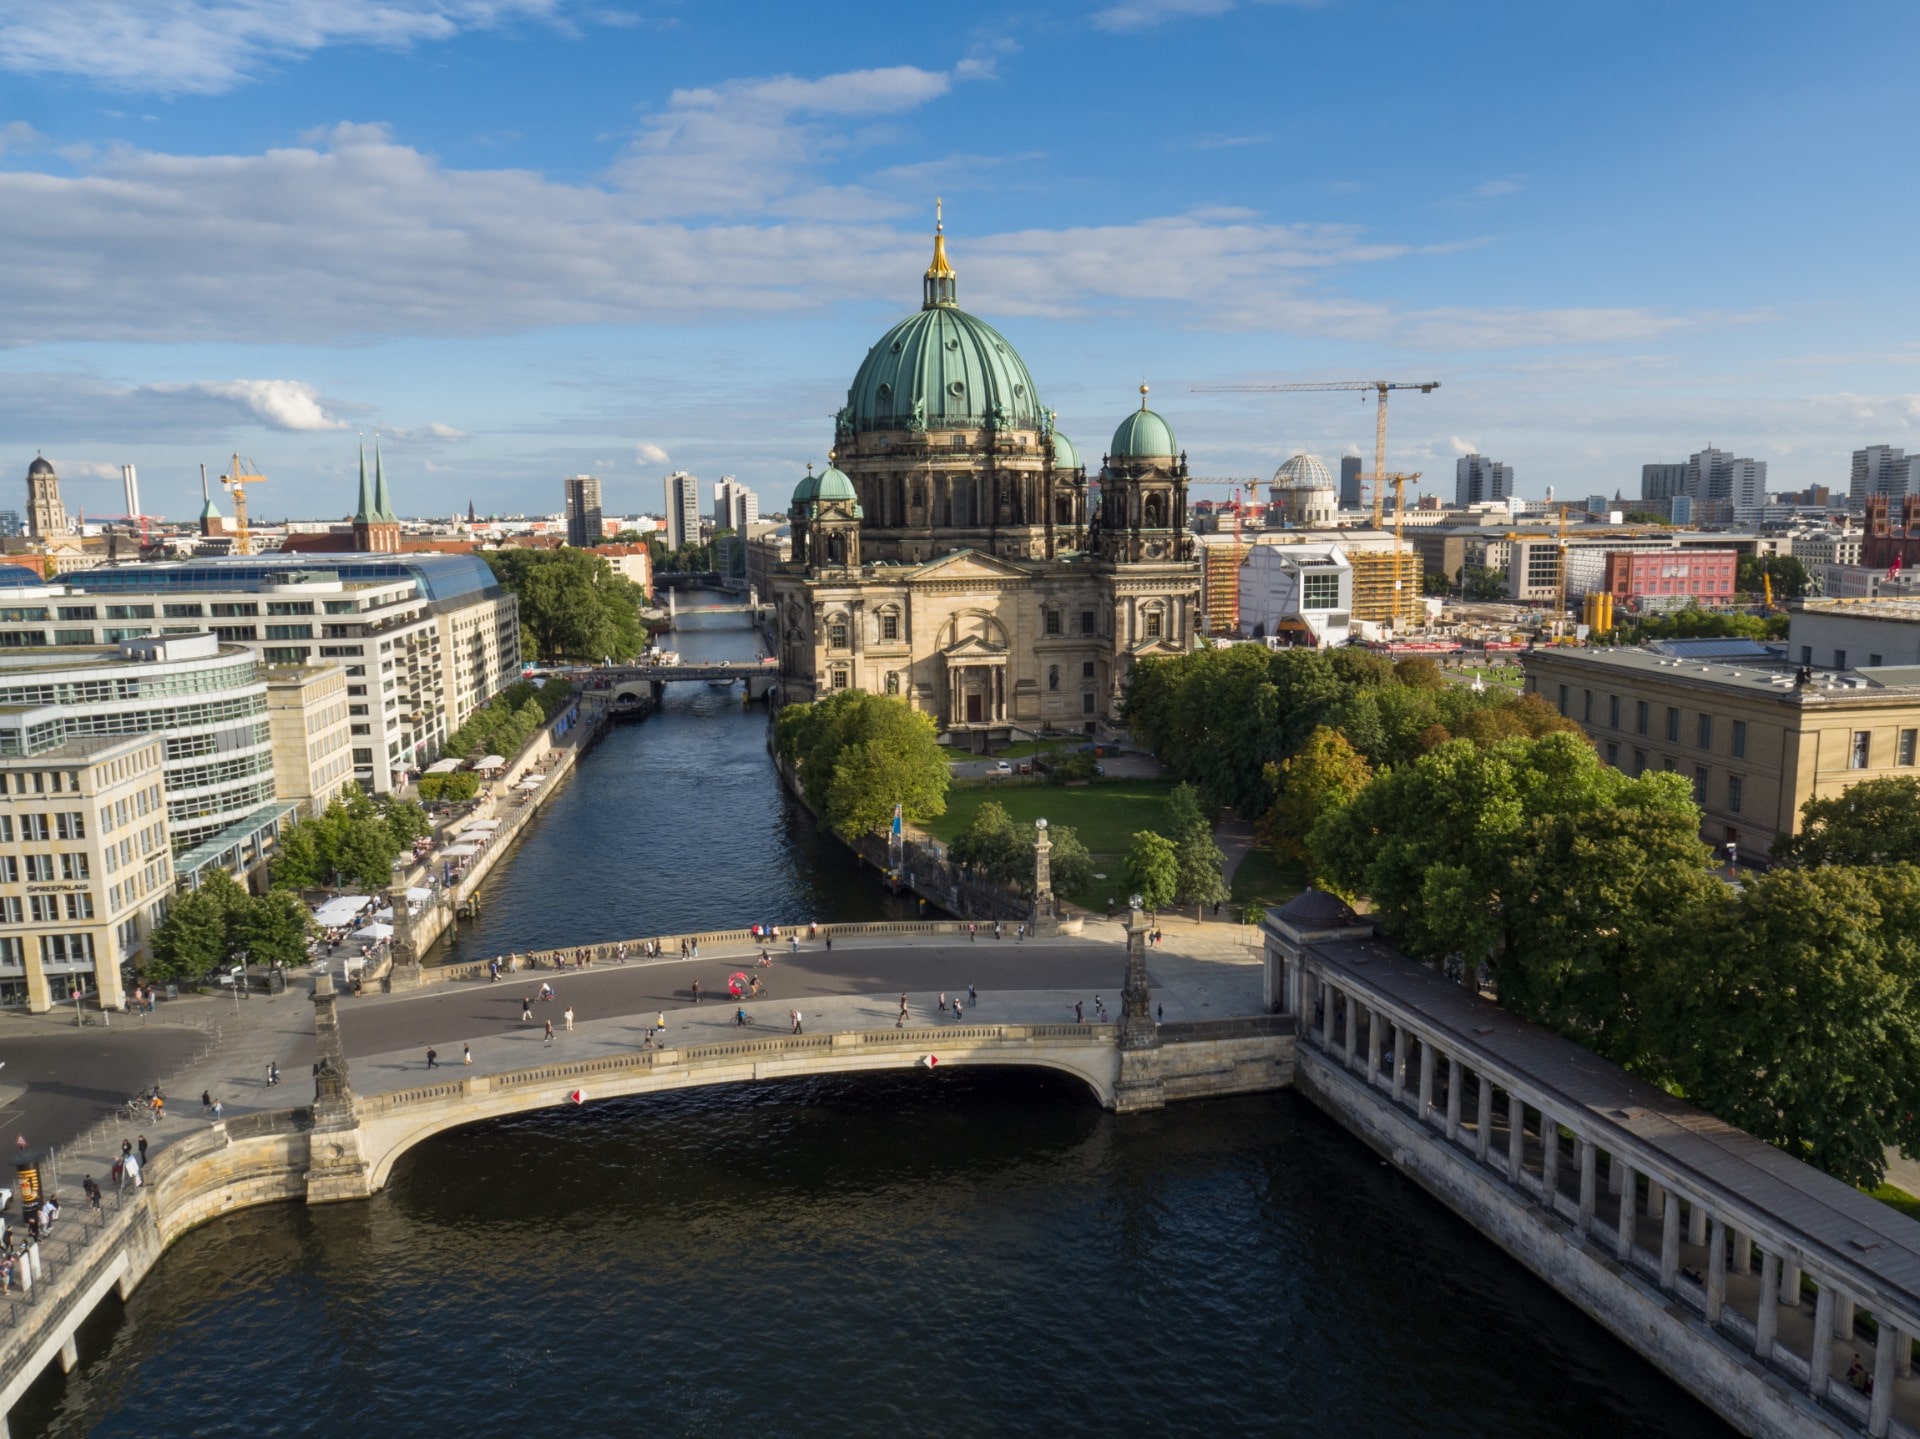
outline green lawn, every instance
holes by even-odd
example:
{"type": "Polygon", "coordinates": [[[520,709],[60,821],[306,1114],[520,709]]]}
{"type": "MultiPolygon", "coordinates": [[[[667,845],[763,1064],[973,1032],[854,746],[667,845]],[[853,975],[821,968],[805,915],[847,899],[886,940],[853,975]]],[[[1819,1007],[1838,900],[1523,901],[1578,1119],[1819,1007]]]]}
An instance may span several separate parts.
{"type": "Polygon", "coordinates": [[[1868,1191],[1871,1197],[1893,1208],[1909,1218],[1920,1219],[1920,1199],[1904,1190],[1889,1183],[1884,1183],[1868,1191]]]}
{"type": "Polygon", "coordinates": [[[994,748],[986,755],[963,752],[955,752],[949,755],[949,763],[959,763],[986,758],[1024,759],[1058,748],[1064,753],[1072,753],[1079,745],[1090,742],[1082,735],[1067,734],[1052,739],[1040,740],[1025,740],[994,748]]]}
{"type": "Polygon", "coordinates": [[[1114,780],[1067,788],[1034,785],[950,791],[947,812],[922,827],[947,844],[970,822],[982,803],[998,801],[1016,822],[1029,825],[1042,816],[1052,824],[1071,828],[1093,855],[1094,869],[1109,876],[1079,893],[1066,893],[1064,897],[1089,908],[1103,909],[1108,896],[1119,896],[1125,888],[1120,866],[1135,831],[1166,827],[1166,800],[1176,782],[1169,780],[1114,780]]]}
{"type": "Polygon", "coordinates": [[[1232,903],[1236,909],[1255,904],[1270,906],[1282,905],[1306,888],[1307,880],[1304,869],[1296,861],[1280,859],[1266,846],[1257,846],[1246,855],[1235,874],[1232,885],[1232,903]]]}

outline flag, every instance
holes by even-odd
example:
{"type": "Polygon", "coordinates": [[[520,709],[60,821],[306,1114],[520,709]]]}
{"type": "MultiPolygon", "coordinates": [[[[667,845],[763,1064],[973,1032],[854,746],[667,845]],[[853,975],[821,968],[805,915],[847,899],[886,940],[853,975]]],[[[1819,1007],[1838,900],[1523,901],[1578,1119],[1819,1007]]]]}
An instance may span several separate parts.
{"type": "Polygon", "coordinates": [[[587,1098],[587,1092],[583,1089],[577,1089],[570,1092],[567,1097],[569,1102],[576,1105],[583,1104],[587,1098]]]}
{"type": "Polygon", "coordinates": [[[936,1067],[940,1062],[937,1056],[932,1054],[928,1054],[921,1057],[917,1064],[930,1070],[936,1067]]]}

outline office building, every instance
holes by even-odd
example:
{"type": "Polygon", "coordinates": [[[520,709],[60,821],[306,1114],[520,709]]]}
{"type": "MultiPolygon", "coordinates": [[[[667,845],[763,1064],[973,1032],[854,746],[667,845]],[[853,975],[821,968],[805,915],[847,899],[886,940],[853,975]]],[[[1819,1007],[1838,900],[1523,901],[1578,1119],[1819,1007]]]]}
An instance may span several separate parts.
{"type": "Polygon", "coordinates": [[[756,493],[729,476],[724,476],[716,483],[713,522],[716,530],[731,530],[745,539],[751,526],[759,522],[759,501],[756,493]]]}
{"type": "Polygon", "coordinates": [[[0,509],[0,539],[13,538],[24,535],[25,526],[19,511],[8,509],[0,509]]]}
{"type": "Polygon", "coordinates": [[[604,538],[600,479],[592,476],[578,475],[567,477],[564,482],[567,544],[576,548],[586,548],[600,544],[604,538]]]}
{"type": "Polygon", "coordinates": [[[1885,445],[1870,445],[1853,452],[1848,493],[1850,507],[1861,510],[1869,497],[1882,497],[1896,502],[1909,494],[1920,493],[1920,470],[1916,470],[1914,462],[1919,456],[1907,457],[1902,449],[1885,445]]]}
{"type": "Polygon", "coordinates": [[[346,673],[336,666],[269,666],[262,671],[267,687],[267,701],[277,798],[298,805],[301,815],[318,815],[354,778],[346,673]]]}
{"type": "Polygon", "coordinates": [[[1721,550],[1674,550],[1670,551],[1620,550],[1606,552],[1602,587],[1618,602],[1646,608],[1681,608],[1694,603],[1711,605],[1731,603],[1735,589],[1737,557],[1733,549],[1721,550]]]}
{"type": "Polygon", "coordinates": [[[1711,447],[1689,457],[1687,492],[1698,507],[1724,502],[1734,523],[1748,523],[1758,519],[1766,504],[1767,463],[1737,456],[1711,447]]]}
{"type": "MultiPolygon", "coordinates": [[[[66,734],[47,714],[62,707],[26,701],[21,713],[0,718],[0,1006],[42,1012],[82,994],[109,1008],[124,1008],[124,969],[145,961],[151,929],[162,916],[174,882],[162,772],[169,741],[156,733],[66,734]]],[[[14,657],[0,658],[0,694],[43,689],[15,670],[14,657]]]]}
{"type": "MultiPolygon", "coordinates": [[[[1851,668],[1920,667],[1920,600],[1909,598],[1884,598],[1868,601],[1821,598],[1797,603],[1793,608],[1788,641],[1788,658],[1799,665],[1829,667],[1840,672],[1851,668]]],[[[1914,670],[1914,682],[1920,682],[1920,670],[1914,670]]]]}
{"type": "Polygon", "coordinates": [[[1814,671],[1803,679],[1794,664],[1755,644],[1739,658],[1724,655],[1725,641],[1678,642],[1652,648],[1535,648],[1521,656],[1527,686],[1581,726],[1608,763],[1632,775],[1659,769],[1687,776],[1703,812],[1702,837],[1712,844],[1737,843],[1744,855],[1765,856],[1776,835],[1796,833],[1806,800],[1834,795],[1863,780],[1920,775],[1920,669],[1889,669],[1880,673],[1814,671]]]}
{"type": "Polygon", "coordinates": [[[369,793],[388,793],[432,760],[472,711],[517,679],[520,668],[518,610],[482,558],[469,554],[373,554],[329,553],[242,556],[108,567],[81,572],[36,589],[0,590],[0,652],[49,646],[108,644],[148,634],[165,637],[211,631],[223,643],[244,646],[261,664],[279,667],[315,664],[345,671],[353,776],[369,793]]]}
{"type": "Polygon", "coordinates": [[[1305,543],[1294,545],[1256,545],[1248,552],[1239,577],[1239,630],[1243,636],[1321,647],[1344,645],[1349,639],[1353,609],[1354,567],[1338,545],[1329,543],[1305,543]]]}
{"type": "Polygon", "coordinates": [[[1688,467],[1685,463],[1657,463],[1642,465],[1640,499],[1647,504],[1662,506],[1675,496],[1687,493],[1688,467]]]}
{"type": "Polygon", "coordinates": [[[1482,503],[1507,499],[1513,494],[1513,479],[1511,467],[1473,452],[1456,460],[1456,505],[1459,509],[1482,503]]]}
{"type": "Polygon", "coordinates": [[[1340,463],[1339,494],[1339,505],[1342,510],[1359,510],[1363,503],[1362,459],[1357,456],[1343,456],[1340,463]]]}
{"type": "Polygon", "coordinates": [[[666,544],[669,552],[677,552],[689,545],[698,543],[700,536],[699,484],[696,477],[684,471],[675,471],[664,478],[665,516],[667,524],[666,544]]]}

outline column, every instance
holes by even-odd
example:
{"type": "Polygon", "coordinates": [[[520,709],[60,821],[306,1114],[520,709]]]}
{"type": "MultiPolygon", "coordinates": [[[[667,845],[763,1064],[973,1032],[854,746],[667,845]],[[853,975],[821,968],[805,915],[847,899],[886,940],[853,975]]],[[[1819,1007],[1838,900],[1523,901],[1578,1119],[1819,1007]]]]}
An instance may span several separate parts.
{"type": "Polygon", "coordinates": [[[1913,1346],[1913,1335],[1905,1330],[1898,1330],[1895,1350],[1895,1372],[1897,1377],[1902,1378],[1910,1377],[1912,1370],[1913,1346]]]}
{"type": "Polygon", "coordinates": [[[1350,1071],[1354,1066],[1357,1038],[1357,1007],[1351,996],[1341,991],[1344,1051],[1344,1063],[1350,1071]]]}
{"type": "Polygon", "coordinates": [[[1509,1128],[1509,1137],[1507,1159],[1507,1180],[1516,1186],[1522,1183],[1524,1158],[1525,1102],[1516,1094],[1509,1089],[1507,1105],[1507,1120],[1509,1128]]]}
{"type": "Polygon", "coordinates": [[[1773,1253],[1763,1251],[1761,1276],[1756,1313],[1756,1334],[1753,1353],[1764,1362],[1771,1360],[1777,1329],[1777,1300],[1779,1289],[1780,1258],[1773,1253]]]}
{"type": "Polygon", "coordinates": [[[1855,1300],[1849,1295],[1843,1292],[1836,1292],[1833,1317],[1832,1337],[1845,1341],[1851,1341],[1854,1336],[1855,1300]]]}
{"type": "Polygon", "coordinates": [[[1905,1339],[1883,1315],[1876,1315],[1879,1321],[1873,1368],[1873,1392],[1869,1401],[1868,1433],[1875,1439],[1880,1439],[1889,1432],[1895,1375],[1897,1345],[1905,1339]]]}
{"type": "Polygon", "coordinates": [[[1665,1212],[1664,1203],[1666,1192],[1665,1187],[1654,1176],[1648,1175],[1646,1213],[1649,1218],[1662,1218],[1665,1212]]]}
{"type": "Polygon", "coordinates": [[[1368,1013],[1367,1056],[1367,1080],[1370,1087],[1379,1086],[1383,1047],[1381,1041],[1381,1024],[1378,1012],[1369,1008],[1368,1013]]]}
{"type": "Polygon", "coordinates": [[[1459,1059],[1450,1055],[1448,1059],[1448,1071],[1446,1125],[1446,1137],[1449,1142],[1457,1142],[1460,1127],[1464,1070],[1459,1059]]]}
{"type": "Polygon", "coordinates": [[[1694,1245],[1703,1245],[1707,1242],[1708,1217],[1703,1206],[1696,1203],[1689,1204],[1687,1243],[1694,1245]]]}
{"type": "Polygon", "coordinates": [[[1405,1081],[1408,1066],[1407,1049],[1409,1037],[1404,1026],[1396,1023],[1392,1029],[1392,1061],[1391,1092],[1395,1103],[1404,1103],[1405,1081]]]}
{"type": "Polygon", "coordinates": [[[1609,1193],[1615,1195],[1620,1195],[1623,1191],[1623,1177],[1629,1171],[1620,1154],[1609,1154],[1609,1193]]]}
{"type": "Polygon", "coordinates": [[[1780,1302],[1797,1307],[1801,1301],[1801,1270],[1797,1261],[1783,1256],[1779,1268],[1779,1282],[1778,1291],[1780,1302]]]}
{"type": "Polygon", "coordinates": [[[1542,1109],[1540,1113],[1539,1133],[1543,1149],[1542,1176],[1542,1198],[1550,1213],[1556,1209],[1560,1152],[1560,1143],[1557,1123],[1542,1109]]]}
{"type": "Polygon", "coordinates": [[[1678,1269],[1681,1228],[1680,1199],[1670,1189],[1664,1192],[1664,1206],[1658,1282],[1663,1289],[1673,1289],[1678,1269]]]}
{"type": "Polygon", "coordinates": [[[1419,1118],[1423,1125],[1427,1123],[1432,1110],[1435,1072],[1435,1052],[1429,1043],[1422,1039],[1420,1046],[1421,1053],[1419,1087],[1419,1118]]]}
{"type": "Polygon", "coordinates": [[[1831,1364],[1831,1339],[1835,1293],[1831,1283],[1820,1281],[1817,1288],[1816,1309],[1810,1345],[1809,1364],[1810,1368],[1809,1393],[1818,1401],[1827,1395],[1831,1364]]]}
{"type": "Polygon", "coordinates": [[[1730,1272],[1736,1275],[1747,1275],[1751,1273],[1752,1251],[1752,1240],[1750,1235],[1736,1227],[1732,1232],[1732,1253],[1730,1263],[1730,1272]]]}
{"type": "Polygon", "coordinates": [[[1490,1150],[1492,1115],[1492,1086],[1486,1074],[1482,1072],[1477,1076],[1478,1098],[1477,1114],[1476,1157],[1482,1164],[1488,1160],[1490,1150]]]}
{"type": "Polygon", "coordinates": [[[1597,1146],[1585,1136],[1576,1136],[1576,1153],[1580,1171],[1578,1209],[1578,1224],[1581,1237],[1584,1242],[1590,1233],[1596,1205],[1598,1183],[1597,1146]]]}
{"type": "Polygon", "coordinates": [[[1631,1169],[1617,1153],[1612,1156],[1610,1170],[1621,1182],[1616,1241],[1616,1259],[1623,1265],[1630,1263],[1634,1246],[1636,1198],[1636,1186],[1631,1169]]]}
{"type": "MultiPolygon", "coordinates": [[[[1725,1299],[1727,1264],[1727,1231],[1717,1216],[1711,1222],[1708,1239],[1709,1247],[1704,1317],[1709,1326],[1719,1323],[1725,1299]]],[[[1695,1212],[1700,1212],[1697,1205],[1695,1212]]]]}

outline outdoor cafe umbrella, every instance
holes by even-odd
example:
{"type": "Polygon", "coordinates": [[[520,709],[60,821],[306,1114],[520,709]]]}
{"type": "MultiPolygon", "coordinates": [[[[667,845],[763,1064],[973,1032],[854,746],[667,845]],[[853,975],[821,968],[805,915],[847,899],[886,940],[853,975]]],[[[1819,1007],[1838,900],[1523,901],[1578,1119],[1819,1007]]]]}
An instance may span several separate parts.
{"type": "Polygon", "coordinates": [[[353,932],[353,937],[357,939],[381,940],[390,938],[394,934],[393,926],[387,923],[375,922],[353,932]]]}

